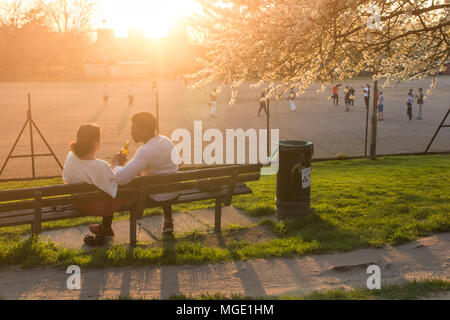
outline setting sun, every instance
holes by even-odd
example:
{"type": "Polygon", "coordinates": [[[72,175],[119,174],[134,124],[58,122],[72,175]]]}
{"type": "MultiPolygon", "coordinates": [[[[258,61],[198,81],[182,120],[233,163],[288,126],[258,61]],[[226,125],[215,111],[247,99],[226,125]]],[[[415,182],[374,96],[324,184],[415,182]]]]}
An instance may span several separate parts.
{"type": "Polygon", "coordinates": [[[143,31],[146,37],[163,37],[167,36],[172,25],[179,19],[199,10],[199,4],[193,0],[167,0],[163,2],[156,0],[130,0],[126,1],[118,0],[98,0],[98,12],[102,27],[114,29],[116,36],[121,37],[126,37],[129,29],[137,29],[143,31]]]}

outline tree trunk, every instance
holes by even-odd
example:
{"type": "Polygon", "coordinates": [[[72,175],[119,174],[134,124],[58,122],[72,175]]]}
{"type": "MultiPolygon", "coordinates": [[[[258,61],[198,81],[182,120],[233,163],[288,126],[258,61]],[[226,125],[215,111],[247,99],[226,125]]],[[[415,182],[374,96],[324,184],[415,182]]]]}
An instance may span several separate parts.
{"type": "Polygon", "coordinates": [[[376,149],[377,129],[377,106],[378,94],[378,90],[377,85],[378,87],[378,81],[376,80],[374,81],[373,96],[373,102],[372,123],[371,137],[370,152],[370,159],[372,160],[376,160],[376,149]]]}

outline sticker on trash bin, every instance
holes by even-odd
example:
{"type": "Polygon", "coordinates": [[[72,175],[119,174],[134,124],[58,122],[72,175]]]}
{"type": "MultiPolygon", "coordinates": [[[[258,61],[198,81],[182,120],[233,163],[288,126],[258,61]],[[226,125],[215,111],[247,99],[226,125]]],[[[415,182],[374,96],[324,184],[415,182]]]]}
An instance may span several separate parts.
{"type": "Polygon", "coordinates": [[[302,169],[302,187],[305,189],[311,186],[311,167],[302,169]]]}

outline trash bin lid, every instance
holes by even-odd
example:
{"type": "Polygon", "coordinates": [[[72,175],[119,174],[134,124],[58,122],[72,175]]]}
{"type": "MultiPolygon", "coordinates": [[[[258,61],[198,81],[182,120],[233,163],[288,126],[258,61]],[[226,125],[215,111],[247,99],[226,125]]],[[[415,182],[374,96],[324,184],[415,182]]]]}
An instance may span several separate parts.
{"type": "Polygon", "coordinates": [[[308,141],[292,140],[280,140],[279,142],[279,146],[285,148],[303,148],[310,147],[313,145],[312,142],[308,141]]]}

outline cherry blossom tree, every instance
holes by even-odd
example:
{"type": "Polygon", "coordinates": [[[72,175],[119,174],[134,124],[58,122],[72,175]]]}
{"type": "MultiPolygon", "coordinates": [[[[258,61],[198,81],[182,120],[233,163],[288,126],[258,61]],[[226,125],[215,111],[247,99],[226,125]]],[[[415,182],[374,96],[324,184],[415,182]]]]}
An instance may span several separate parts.
{"type": "MultiPolygon", "coordinates": [[[[193,77],[197,79],[195,86],[199,87],[217,81],[232,88],[231,104],[235,102],[238,87],[245,81],[253,81],[256,87],[264,86],[269,88],[268,98],[274,96],[278,98],[292,88],[297,88],[300,96],[315,80],[322,83],[322,91],[333,82],[354,77],[364,71],[371,73],[376,91],[379,79],[384,79],[384,86],[434,75],[443,69],[449,57],[450,17],[450,3],[446,0],[259,0],[198,0],[203,7],[203,13],[192,18],[191,26],[198,42],[206,49],[206,55],[200,59],[202,67],[193,77]]],[[[374,113],[372,125],[371,159],[376,157],[376,118],[374,113]]],[[[374,94],[374,112],[376,98],[374,94]]]]}

